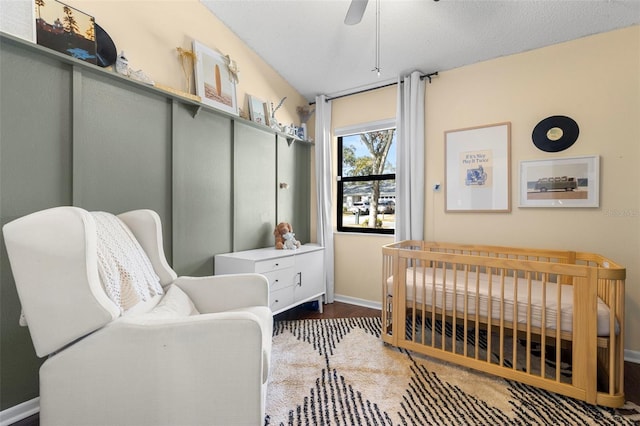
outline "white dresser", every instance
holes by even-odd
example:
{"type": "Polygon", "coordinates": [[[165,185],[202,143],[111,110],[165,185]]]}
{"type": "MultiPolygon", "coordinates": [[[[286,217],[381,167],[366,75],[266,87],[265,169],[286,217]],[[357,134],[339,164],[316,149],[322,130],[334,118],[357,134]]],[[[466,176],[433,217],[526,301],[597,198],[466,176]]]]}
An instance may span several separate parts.
{"type": "Polygon", "coordinates": [[[269,281],[271,310],[276,314],[308,301],[317,300],[321,312],[325,293],[324,248],[316,244],[306,244],[295,250],[278,250],[274,248],[265,248],[215,255],[215,274],[224,274],[253,272],[265,275],[269,281]]]}

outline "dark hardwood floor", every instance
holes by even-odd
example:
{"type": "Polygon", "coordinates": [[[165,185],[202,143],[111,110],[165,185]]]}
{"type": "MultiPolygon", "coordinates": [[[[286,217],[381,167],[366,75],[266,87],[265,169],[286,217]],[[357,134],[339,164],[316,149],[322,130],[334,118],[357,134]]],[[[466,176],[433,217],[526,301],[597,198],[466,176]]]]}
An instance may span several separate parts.
{"type": "MultiPolygon", "coordinates": [[[[313,303],[305,304],[279,314],[274,317],[274,321],[285,320],[310,319],[333,318],[342,318],[380,316],[379,310],[338,302],[323,306],[323,313],[319,313],[313,303]]],[[[636,404],[640,405],[640,364],[625,362],[625,393],[628,400],[636,404]]],[[[39,426],[39,418],[37,414],[13,424],[13,426],[39,426]]]]}

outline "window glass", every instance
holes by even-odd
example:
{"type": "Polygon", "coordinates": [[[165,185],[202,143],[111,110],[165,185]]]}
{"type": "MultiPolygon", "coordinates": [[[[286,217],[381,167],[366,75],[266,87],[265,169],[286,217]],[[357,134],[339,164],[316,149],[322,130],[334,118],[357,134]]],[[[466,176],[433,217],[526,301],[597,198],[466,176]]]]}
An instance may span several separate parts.
{"type": "Polygon", "coordinates": [[[338,199],[342,201],[338,214],[338,230],[350,232],[393,233],[395,228],[395,190],[396,132],[393,128],[365,132],[351,135],[342,136],[338,138],[338,147],[339,165],[341,174],[338,180],[338,199]]]}

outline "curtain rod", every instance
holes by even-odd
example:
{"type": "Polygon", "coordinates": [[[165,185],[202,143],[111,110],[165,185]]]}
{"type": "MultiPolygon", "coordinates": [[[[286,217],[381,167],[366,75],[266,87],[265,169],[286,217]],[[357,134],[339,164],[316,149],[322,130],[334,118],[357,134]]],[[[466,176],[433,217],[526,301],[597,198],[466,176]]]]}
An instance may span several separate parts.
{"type": "MultiPolygon", "coordinates": [[[[393,82],[384,85],[378,86],[357,91],[346,94],[336,96],[327,98],[326,99],[327,102],[336,99],[363,93],[387,87],[398,84],[398,82],[393,82]]],[[[422,80],[426,78],[428,79],[430,84],[432,81],[432,77],[438,76],[438,71],[432,73],[421,75],[420,78],[422,80]]],[[[313,105],[317,102],[309,102],[309,105],[313,105]]]]}

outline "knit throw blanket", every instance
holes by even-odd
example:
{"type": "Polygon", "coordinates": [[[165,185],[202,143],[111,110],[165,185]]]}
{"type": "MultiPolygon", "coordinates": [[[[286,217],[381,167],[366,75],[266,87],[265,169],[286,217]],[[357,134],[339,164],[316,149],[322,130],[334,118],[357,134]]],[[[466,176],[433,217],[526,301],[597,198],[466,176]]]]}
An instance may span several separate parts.
{"type": "Polygon", "coordinates": [[[104,212],[93,212],[97,233],[98,272],[105,291],[110,299],[119,306],[122,312],[126,311],[141,301],[146,301],[163,292],[159,279],[153,268],[149,259],[129,228],[118,218],[112,214],[104,212]]]}

